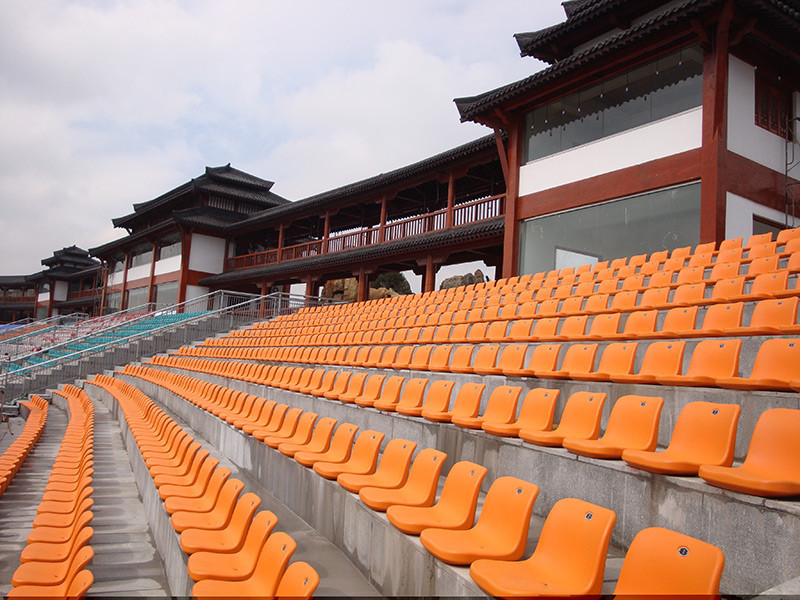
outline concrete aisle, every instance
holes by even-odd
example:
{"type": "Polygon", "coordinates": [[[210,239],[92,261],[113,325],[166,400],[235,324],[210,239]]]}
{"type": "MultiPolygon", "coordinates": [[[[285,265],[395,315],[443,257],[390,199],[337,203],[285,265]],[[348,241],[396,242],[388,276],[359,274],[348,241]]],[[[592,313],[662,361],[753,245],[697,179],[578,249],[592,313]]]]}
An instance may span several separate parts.
{"type": "Polygon", "coordinates": [[[169,588],[161,559],[156,550],[120,431],[119,425],[111,416],[107,408],[100,403],[95,403],[95,428],[94,451],[95,471],[93,483],[94,517],[92,524],[95,531],[91,542],[96,554],[89,566],[96,580],[89,591],[89,595],[134,596],[169,596],[169,588]]]}
{"type": "MultiPolygon", "coordinates": [[[[51,405],[48,410],[48,417],[44,432],[5,492],[0,499],[0,595],[5,596],[11,588],[12,575],[20,565],[19,558],[26,543],[53,464],[61,443],[67,423],[67,417],[64,412],[51,405]]],[[[15,419],[11,426],[15,437],[22,431],[23,419],[15,419]]],[[[5,448],[10,442],[10,435],[5,425],[2,424],[5,448]]]]}

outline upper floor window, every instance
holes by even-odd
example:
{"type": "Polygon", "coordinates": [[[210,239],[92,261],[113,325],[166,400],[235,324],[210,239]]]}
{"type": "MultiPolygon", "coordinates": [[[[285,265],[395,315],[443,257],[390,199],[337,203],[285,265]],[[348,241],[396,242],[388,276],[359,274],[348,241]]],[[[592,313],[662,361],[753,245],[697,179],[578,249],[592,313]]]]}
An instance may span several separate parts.
{"type": "Polygon", "coordinates": [[[702,105],[702,50],[696,45],[660,57],[605,79],[599,83],[534,109],[526,115],[526,142],[524,149],[526,162],[550,155],[664,118],[702,105]]]}
{"type": "Polygon", "coordinates": [[[179,256],[181,253],[181,237],[180,233],[175,233],[159,240],[158,245],[159,249],[158,260],[169,258],[175,256],[179,256]]]}
{"type": "Polygon", "coordinates": [[[786,137],[788,124],[791,119],[791,95],[788,91],[768,82],[758,73],[756,77],[755,94],[755,124],[781,137],[786,137]]]}
{"type": "Polygon", "coordinates": [[[153,248],[152,244],[145,244],[135,248],[131,252],[131,267],[134,267],[144,265],[148,265],[152,262],[153,254],[153,248]]]}

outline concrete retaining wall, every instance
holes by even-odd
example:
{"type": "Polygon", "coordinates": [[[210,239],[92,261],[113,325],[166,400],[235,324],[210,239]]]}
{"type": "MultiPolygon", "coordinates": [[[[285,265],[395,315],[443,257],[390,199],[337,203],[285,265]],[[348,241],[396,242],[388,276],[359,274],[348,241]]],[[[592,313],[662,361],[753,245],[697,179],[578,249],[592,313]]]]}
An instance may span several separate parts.
{"type": "MultiPolygon", "coordinates": [[[[534,508],[535,515],[544,516],[558,499],[575,496],[617,511],[617,522],[611,542],[626,548],[639,530],[654,525],[669,527],[720,546],[725,553],[727,562],[722,584],[723,593],[745,595],[758,593],[800,575],[800,502],[764,499],[714,488],[695,477],[672,477],[641,472],[618,461],[604,461],[580,457],[561,449],[539,448],[515,439],[498,438],[481,431],[466,430],[450,424],[435,424],[427,421],[219,377],[185,371],[189,375],[263,396],[326,416],[385,433],[388,438],[401,437],[416,441],[419,449],[432,446],[449,454],[445,471],[456,460],[472,460],[489,468],[486,485],[501,475],[513,475],[540,485],[540,494],[534,508]]],[[[122,377],[134,383],[222,450],[232,461],[255,478],[343,550],[372,578],[377,588],[388,594],[475,594],[468,586],[451,584],[453,571],[428,555],[418,556],[419,542],[394,530],[382,514],[367,509],[357,497],[163,388],[134,378],[122,377]]],[[[488,383],[487,387],[518,381],[526,389],[542,384],[562,389],[561,405],[573,390],[610,391],[609,401],[629,392],[665,397],[661,438],[667,440],[680,407],[693,400],[739,401],[744,407],[739,429],[745,428],[747,441],[758,414],[775,405],[797,407],[797,394],[734,393],[723,390],[528,380],[440,374],[429,374],[433,377],[488,383]]],[[[737,454],[746,454],[746,445],[739,439],[737,454]]]]}

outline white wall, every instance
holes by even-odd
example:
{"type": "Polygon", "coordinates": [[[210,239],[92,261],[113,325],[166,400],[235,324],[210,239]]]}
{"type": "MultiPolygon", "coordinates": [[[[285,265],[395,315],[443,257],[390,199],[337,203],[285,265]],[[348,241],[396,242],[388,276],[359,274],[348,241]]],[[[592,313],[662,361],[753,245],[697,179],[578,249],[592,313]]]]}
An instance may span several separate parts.
{"type": "Polygon", "coordinates": [[[38,303],[48,303],[50,295],[49,292],[38,293],[37,299],[38,303]]]}
{"type": "Polygon", "coordinates": [[[701,147],[702,139],[702,106],[651,123],[533,161],[520,168],[519,196],[533,193],[633,166],[701,147]]]}
{"type": "MultiPolygon", "coordinates": [[[[733,239],[741,237],[746,241],[749,236],[753,234],[753,216],[757,215],[780,224],[785,224],[785,216],[783,212],[769,208],[740,196],[728,192],[726,202],[726,228],[725,235],[726,239],[733,239]]],[[[795,227],[800,225],[800,218],[793,224],[790,217],[789,227],[795,227]]]]}
{"type": "Polygon", "coordinates": [[[156,262],[154,274],[159,275],[176,272],[180,271],[181,265],[181,256],[177,255],[156,262]]]}
{"type": "Polygon", "coordinates": [[[68,282],[64,281],[54,281],[53,301],[64,301],[67,299],[68,289],[68,282]]]}
{"type": "Polygon", "coordinates": [[[192,270],[210,273],[221,273],[224,269],[225,245],[225,239],[198,234],[192,234],[189,267],[192,270]]]}
{"type": "MultiPolygon", "coordinates": [[[[755,68],[732,55],[729,60],[728,105],[728,149],[760,164],[782,173],[785,167],[785,143],[783,138],[755,124],[755,68]]],[[[800,94],[794,93],[795,115],[800,114],[800,94]]],[[[796,144],[795,156],[800,156],[800,145],[796,144]]]]}
{"type": "Polygon", "coordinates": [[[117,284],[121,284],[123,280],[123,276],[124,272],[122,271],[113,273],[109,272],[107,282],[108,280],[108,286],[112,286],[117,284]]]}
{"type": "MultiPolygon", "coordinates": [[[[151,264],[144,264],[133,267],[128,270],[127,281],[129,283],[139,279],[145,278],[149,280],[150,274],[151,264]]],[[[121,278],[120,281],[121,284],[121,278]]]]}
{"type": "Polygon", "coordinates": [[[186,292],[186,301],[192,300],[201,296],[208,294],[210,290],[208,287],[189,285],[187,285],[186,292]]]}

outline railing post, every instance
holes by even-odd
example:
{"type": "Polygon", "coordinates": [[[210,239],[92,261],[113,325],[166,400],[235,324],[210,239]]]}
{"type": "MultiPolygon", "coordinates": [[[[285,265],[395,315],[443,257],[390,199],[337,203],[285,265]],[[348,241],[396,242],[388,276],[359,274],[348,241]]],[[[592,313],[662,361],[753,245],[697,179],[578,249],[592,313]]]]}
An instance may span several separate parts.
{"type": "Polygon", "coordinates": [[[454,212],[455,190],[455,174],[451,171],[448,177],[447,207],[446,212],[446,228],[448,229],[454,227],[455,220],[454,219],[455,214],[454,212]]]}

